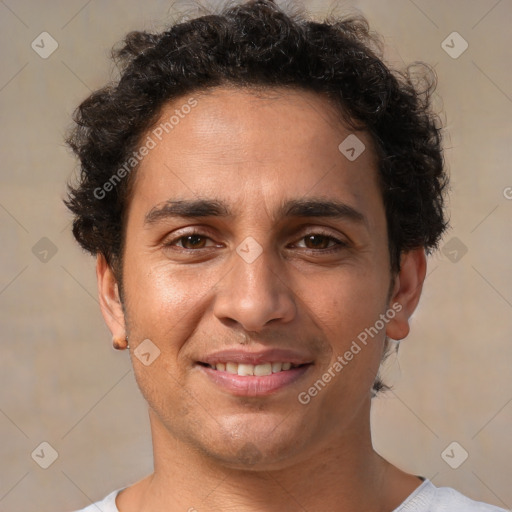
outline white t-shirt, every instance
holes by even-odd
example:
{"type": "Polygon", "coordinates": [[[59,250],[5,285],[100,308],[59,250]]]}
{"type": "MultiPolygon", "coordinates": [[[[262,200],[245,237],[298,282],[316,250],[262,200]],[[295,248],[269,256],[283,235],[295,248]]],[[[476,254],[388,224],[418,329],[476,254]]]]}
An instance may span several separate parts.
{"type": "MultiPolygon", "coordinates": [[[[427,478],[394,512],[508,512],[504,509],[480,502],[473,501],[453,489],[444,487],[440,488],[435,487],[427,478]]],[[[117,494],[123,489],[119,489],[109,494],[105,499],[76,512],[120,512],[116,506],[115,501],[117,494]]]]}

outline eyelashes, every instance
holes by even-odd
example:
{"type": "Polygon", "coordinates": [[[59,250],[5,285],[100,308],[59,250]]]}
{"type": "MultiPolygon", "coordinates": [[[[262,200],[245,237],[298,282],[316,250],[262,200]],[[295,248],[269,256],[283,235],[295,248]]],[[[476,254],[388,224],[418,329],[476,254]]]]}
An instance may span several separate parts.
{"type": "Polygon", "coordinates": [[[330,235],[324,234],[319,232],[315,232],[304,236],[300,238],[301,242],[303,240],[313,241],[315,238],[316,242],[321,241],[327,241],[327,243],[335,243],[329,247],[325,247],[321,248],[317,247],[306,247],[306,249],[311,250],[319,250],[324,251],[331,252],[331,249],[338,249],[342,248],[347,247],[347,244],[336,238],[330,235]]]}
{"type": "MultiPolygon", "coordinates": [[[[313,230],[304,234],[295,242],[291,244],[292,248],[297,247],[298,243],[304,243],[304,247],[298,247],[309,253],[315,253],[326,254],[338,251],[348,247],[349,244],[335,237],[320,230],[313,230]]],[[[174,248],[188,252],[197,252],[205,249],[210,250],[216,247],[223,247],[223,245],[215,243],[208,234],[198,230],[194,230],[184,234],[182,234],[166,241],[163,245],[168,248],[174,248]]]]}

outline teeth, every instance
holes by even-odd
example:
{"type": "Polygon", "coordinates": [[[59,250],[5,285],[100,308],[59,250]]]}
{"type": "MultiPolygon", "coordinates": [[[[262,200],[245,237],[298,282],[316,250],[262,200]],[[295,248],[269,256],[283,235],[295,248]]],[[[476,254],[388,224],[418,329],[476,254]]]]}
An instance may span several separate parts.
{"type": "Polygon", "coordinates": [[[246,364],[239,364],[238,367],[238,375],[241,376],[245,376],[254,375],[254,365],[246,364]]]}
{"type": "Polygon", "coordinates": [[[272,364],[272,373],[276,373],[281,371],[283,363],[275,362],[273,363],[272,364]]]}
{"type": "Polygon", "coordinates": [[[240,376],[266,376],[283,371],[290,370],[292,366],[290,362],[280,362],[266,363],[255,365],[230,362],[225,363],[217,363],[214,368],[218,371],[225,371],[232,374],[237,374],[240,376]]]}
{"type": "MultiPolygon", "coordinates": [[[[238,364],[234,363],[228,363],[230,362],[226,363],[226,371],[229,373],[235,374],[238,373],[238,364]]],[[[217,369],[219,369],[218,367],[217,369]]],[[[222,366],[222,363],[221,364],[222,366]]]]}
{"type": "Polygon", "coordinates": [[[271,363],[264,363],[266,364],[261,364],[254,366],[254,375],[257,376],[262,376],[271,375],[272,373],[272,367],[271,363]]]}

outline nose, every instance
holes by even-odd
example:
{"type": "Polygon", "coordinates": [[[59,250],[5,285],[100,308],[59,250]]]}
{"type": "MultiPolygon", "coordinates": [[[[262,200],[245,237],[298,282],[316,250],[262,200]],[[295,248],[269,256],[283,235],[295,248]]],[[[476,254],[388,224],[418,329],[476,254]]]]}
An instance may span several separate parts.
{"type": "Polygon", "coordinates": [[[297,299],[291,288],[291,283],[285,282],[285,275],[278,257],[264,250],[255,261],[249,262],[245,260],[237,253],[233,253],[233,268],[217,285],[213,312],[220,321],[232,324],[236,322],[246,331],[259,332],[269,324],[288,323],[295,319],[297,299]]]}

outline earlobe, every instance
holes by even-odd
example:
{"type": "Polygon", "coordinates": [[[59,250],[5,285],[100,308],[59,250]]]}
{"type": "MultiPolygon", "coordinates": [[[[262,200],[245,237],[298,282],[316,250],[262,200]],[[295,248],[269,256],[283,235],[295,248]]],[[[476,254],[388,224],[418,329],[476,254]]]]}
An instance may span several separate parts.
{"type": "Polygon", "coordinates": [[[403,339],[410,333],[409,320],[416,308],[419,302],[426,273],[426,256],[424,248],[417,248],[401,254],[401,268],[395,279],[395,283],[391,299],[389,305],[396,313],[393,319],[387,324],[386,335],[392,339],[397,340],[403,339]]]}
{"type": "Polygon", "coordinates": [[[124,314],[118,288],[118,284],[112,269],[102,254],[98,254],[97,257],[96,271],[99,299],[101,311],[107,325],[112,334],[113,338],[118,339],[124,339],[126,334],[124,314]]]}

